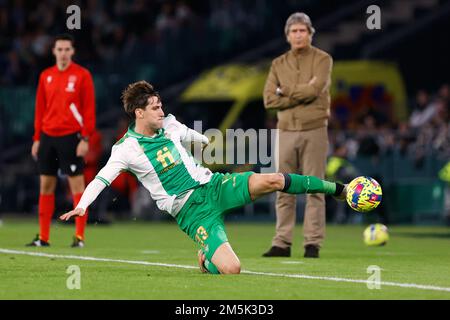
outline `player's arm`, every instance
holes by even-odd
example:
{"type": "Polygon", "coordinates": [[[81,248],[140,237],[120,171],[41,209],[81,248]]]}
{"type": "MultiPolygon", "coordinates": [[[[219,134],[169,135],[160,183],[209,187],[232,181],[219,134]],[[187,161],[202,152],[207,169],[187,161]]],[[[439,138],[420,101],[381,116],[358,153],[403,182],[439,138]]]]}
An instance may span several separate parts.
{"type": "Polygon", "coordinates": [[[44,83],[44,76],[42,72],[39,78],[38,84],[35,101],[35,108],[34,131],[33,141],[38,141],[40,140],[40,136],[42,125],[42,120],[45,108],[46,102],[44,83]]]}
{"type": "Polygon", "coordinates": [[[87,208],[98,196],[103,190],[106,186],[105,184],[96,179],[95,179],[89,183],[84,192],[76,208],[73,210],[62,215],[61,215],[59,219],[65,221],[69,220],[73,216],[83,216],[85,213],[87,208]]]}
{"type": "Polygon", "coordinates": [[[292,107],[298,104],[298,102],[291,98],[283,94],[278,77],[276,72],[276,68],[272,63],[265,85],[263,93],[264,105],[266,109],[284,109],[292,107]]]}
{"type": "Polygon", "coordinates": [[[209,143],[209,139],[204,135],[196,131],[185,126],[187,130],[185,135],[183,140],[182,138],[182,141],[187,142],[199,142],[203,144],[204,145],[208,145],[209,143]]]}
{"type": "Polygon", "coordinates": [[[73,216],[82,216],[85,214],[86,210],[91,203],[95,201],[99,194],[103,191],[105,187],[110,185],[122,171],[128,169],[128,164],[127,153],[119,149],[115,146],[107,163],[99,172],[93,181],[90,182],[86,188],[78,204],[75,209],[60,216],[60,219],[67,221],[73,216]]]}
{"type": "Polygon", "coordinates": [[[81,135],[85,137],[89,137],[93,134],[95,127],[96,118],[95,107],[95,93],[93,80],[91,74],[88,72],[84,75],[80,93],[81,97],[83,122],[83,127],[81,133],[81,135]]]}
{"type": "Polygon", "coordinates": [[[176,120],[176,119],[171,113],[164,119],[164,129],[171,131],[175,131],[180,136],[180,140],[184,142],[199,142],[205,145],[209,144],[209,139],[204,135],[194,130],[189,128],[185,125],[176,120]]]}
{"type": "Polygon", "coordinates": [[[42,72],[39,78],[38,85],[35,102],[35,109],[34,128],[33,143],[31,153],[34,159],[37,159],[37,157],[40,141],[40,137],[42,125],[42,120],[45,108],[46,103],[44,83],[42,72]]]}
{"type": "Polygon", "coordinates": [[[83,122],[81,133],[82,138],[79,143],[76,150],[76,155],[80,157],[85,157],[89,150],[89,139],[92,135],[95,129],[96,114],[95,113],[95,101],[94,86],[91,74],[88,72],[86,72],[83,77],[81,84],[80,95],[81,110],[83,122]]]}
{"type": "Polygon", "coordinates": [[[285,88],[284,93],[291,98],[302,102],[307,103],[312,101],[318,97],[326,88],[328,88],[331,82],[332,60],[331,56],[323,56],[318,62],[316,66],[314,66],[313,76],[308,83],[298,83],[291,88],[285,88]]]}

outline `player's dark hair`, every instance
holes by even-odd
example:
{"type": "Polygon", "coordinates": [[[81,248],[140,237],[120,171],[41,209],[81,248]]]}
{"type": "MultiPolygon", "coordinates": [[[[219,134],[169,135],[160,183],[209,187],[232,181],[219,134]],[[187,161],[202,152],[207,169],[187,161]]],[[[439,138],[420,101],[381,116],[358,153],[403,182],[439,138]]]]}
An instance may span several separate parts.
{"type": "Polygon", "coordinates": [[[75,48],[75,40],[73,36],[67,33],[63,33],[65,34],[60,34],[55,36],[53,42],[53,47],[55,47],[57,41],[60,40],[70,41],[73,48],[74,46],[75,48]]]}
{"type": "Polygon", "coordinates": [[[148,99],[153,96],[160,98],[159,94],[152,85],[145,81],[139,81],[129,85],[122,93],[121,97],[125,111],[130,118],[134,120],[136,119],[135,112],[136,109],[140,108],[145,110],[145,109],[148,104],[148,99]]]}

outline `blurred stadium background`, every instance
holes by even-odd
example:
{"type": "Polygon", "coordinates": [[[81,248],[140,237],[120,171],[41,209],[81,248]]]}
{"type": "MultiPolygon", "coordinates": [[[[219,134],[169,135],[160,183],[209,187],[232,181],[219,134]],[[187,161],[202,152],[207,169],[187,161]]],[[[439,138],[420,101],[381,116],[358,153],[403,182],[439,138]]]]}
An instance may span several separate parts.
{"type": "MultiPolygon", "coordinates": [[[[450,2],[437,0],[349,1],[290,0],[286,1],[189,0],[171,1],[122,0],[110,1],[0,0],[0,215],[11,214],[37,218],[37,210],[39,182],[36,165],[30,155],[33,130],[35,92],[39,73],[55,62],[50,53],[52,36],[66,31],[66,8],[72,4],[79,4],[82,14],[81,29],[70,32],[76,39],[76,54],[74,60],[90,70],[94,76],[99,137],[93,148],[92,165],[101,167],[109,155],[111,145],[123,131],[126,124],[120,101],[120,92],[129,82],[144,79],[157,86],[164,100],[166,113],[174,113],[188,124],[200,119],[209,125],[202,128],[275,128],[274,115],[265,111],[262,102],[262,89],[268,69],[268,62],[289,48],[283,33],[284,23],[291,12],[302,11],[309,15],[317,31],[312,44],[332,54],[335,62],[332,87],[332,115],[330,125],[330,161],[327,174],[331,178],[344,179],[349,175],[361,174],[373,176],[383,185],[383,202],[374,214],[363,216],[351,213],[344,207],[336,207],[330,202],[327,218],[329,223],[358,223],[376,221],[388,224],[444,224],[450,222],[450,166],[444,169],[450,158],[449,87],[449,58],[450,2]],[[368,30],[366,26],[366,9],[371,3],[381,6],[382,30],[368,30]],[[204,95],[218,87],[225,88],[226,96],[204,95]],[[232,117],[227,114],[237,104],[240,112],[232,117]],[[331,157],[343,158],[348,160],[336,166],[331,157]]],[[[146,192],[130,177],[125,176],[103,195],[91,210],[91,222],[103,222],[113,219],[168,219],[168,215],[160,215],[146,192]]],[[[275,222],[274,197],[269,197],[230,215],[228,219],[275,222]]],[[[70,208],[71,202],[65,179],[61,177],[57,195],[57,213],[70,208]]],[[[302,218],[304,198],[299,197],[298,218],[302,218]]]]}

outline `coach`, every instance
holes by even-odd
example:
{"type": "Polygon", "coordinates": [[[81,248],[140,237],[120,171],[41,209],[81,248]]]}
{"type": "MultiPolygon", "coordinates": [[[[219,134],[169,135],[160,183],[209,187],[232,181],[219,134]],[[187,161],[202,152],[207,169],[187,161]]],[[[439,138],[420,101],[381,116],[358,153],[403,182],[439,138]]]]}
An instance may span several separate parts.
{"type": "MultiPolygon", "coordinates": [[[[291,47],[289,51],[273,60],[264,90],[264,99],[265,109],[277,109],[279,134],[277,142],[279,150],[277,166],[279,172],[298,172],[304,175],[313,175],[323,179],[325,171],[326,159],[328,148],[328,136],[327,129],[330,112],[330,98],[329,89],[331,80],[332,62],[331,56],[325,52],[311,45],[312,38],[315,32],[310,19],[306,14],[297,12],[291,15],[287,20],[285,27],[285,33],[287,40],[291,47]]],[[[284,193],[278,192],[276,204],[276,233],[272,241],[272,247],[263,256],[267,257],[278,256],[290,256],[293,235],[296,219],[296,196],[284,193]]],[[[319,250],[325,236],[325,200],[323,194],[307,194],[306,199],[306,205],[304,219],[304,257],[319,258],[319,250]]]]}

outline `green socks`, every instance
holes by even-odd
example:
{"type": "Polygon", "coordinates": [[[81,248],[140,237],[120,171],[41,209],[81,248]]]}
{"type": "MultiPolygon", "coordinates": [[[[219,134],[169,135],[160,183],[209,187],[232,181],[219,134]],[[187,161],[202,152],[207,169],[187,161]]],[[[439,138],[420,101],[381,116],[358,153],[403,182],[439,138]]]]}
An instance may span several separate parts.
{"type": "Polygon", "coordinates": [[[285,180],[285,186],[282,192],[291,193],[289,194],[322,193],[332,195],[336,195],[342,191],[341,187],[337,183],[326,181],[318,178],[314,176],[305,176],[297,174],[284,174],[285,180]]]}
{"type": "Polygon", "coordinates": [[[204,263],[205,268],[212,274],[220,274],[220,273],[215,265],[207,259],[206,259],[204,263]]]}

